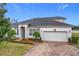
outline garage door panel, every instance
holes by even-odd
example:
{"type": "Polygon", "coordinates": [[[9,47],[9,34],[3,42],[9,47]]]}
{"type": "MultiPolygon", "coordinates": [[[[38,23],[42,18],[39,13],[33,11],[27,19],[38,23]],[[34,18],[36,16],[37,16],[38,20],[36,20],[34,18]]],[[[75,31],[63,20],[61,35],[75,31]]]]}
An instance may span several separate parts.
{"type": "Polygon", "coordinates": [[[67,33],[65,32],[43,32],[43,40],[50,41],[68,41],[67,38],[67,33]]]}

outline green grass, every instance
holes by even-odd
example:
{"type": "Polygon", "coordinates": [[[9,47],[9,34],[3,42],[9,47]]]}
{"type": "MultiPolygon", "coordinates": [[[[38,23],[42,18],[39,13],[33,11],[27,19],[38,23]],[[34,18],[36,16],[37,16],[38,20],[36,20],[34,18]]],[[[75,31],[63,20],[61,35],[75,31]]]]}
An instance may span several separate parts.
{"type": "Polygon", "coordinates": [[[72,33],[72,42],[77,44],[79,39],[79,33],[72,33]]]}
{"type": "Polygon", "coordinates": [[[72,36],[79,37],[79,33],[72,33],[72,36]]]}
{"type": "MultiPolygon", "coordinates": [[[[79,37],[79,33],[72,33],[72,36],[75,37],[79,37]]],[[[76,45],[76,46],[79,50],[79,38],[78,41],[76,45]]]]}
{"type": "Polygon", "coordinates": [[[4,41],[4,43],[3,41],[0,45],[0,56],[19,56],[24,54],[30,49],[34,46],[30,44],[26,44],[16,43],[4,41]]]}

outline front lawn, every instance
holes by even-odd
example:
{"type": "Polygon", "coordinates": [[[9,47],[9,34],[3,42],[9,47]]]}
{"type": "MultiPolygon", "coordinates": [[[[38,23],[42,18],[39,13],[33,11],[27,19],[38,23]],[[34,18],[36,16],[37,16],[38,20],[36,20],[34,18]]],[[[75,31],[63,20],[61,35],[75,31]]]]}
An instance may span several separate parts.
{"type": "Polygon", "coordinates": [[[0,56],[19,56],[25,54],[28,50],[32,48],[34,46],[32,44],[28,44],[16,43],[4,41],[4,43],[3,41],[0,45],[0,56]]]}
{"type": "Polygon", "coordinates": [[[72,36],[79,37],[79,33],[72,33],[72,36]]]}

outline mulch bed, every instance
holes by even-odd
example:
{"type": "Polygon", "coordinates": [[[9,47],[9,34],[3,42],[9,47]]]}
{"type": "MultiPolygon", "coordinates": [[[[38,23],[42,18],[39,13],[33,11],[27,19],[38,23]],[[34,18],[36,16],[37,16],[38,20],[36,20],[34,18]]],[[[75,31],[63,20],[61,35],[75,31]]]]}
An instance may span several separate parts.
{"type": "Polygon", "coordinates": [[[13,40],[10,42],[14,42],[27,44],[31,44],[35,45],[36,44],[44,42],[41,40],[36,40],[31,38],[27,39],[25,38],[23,39],[19,39],[13,40]]]}

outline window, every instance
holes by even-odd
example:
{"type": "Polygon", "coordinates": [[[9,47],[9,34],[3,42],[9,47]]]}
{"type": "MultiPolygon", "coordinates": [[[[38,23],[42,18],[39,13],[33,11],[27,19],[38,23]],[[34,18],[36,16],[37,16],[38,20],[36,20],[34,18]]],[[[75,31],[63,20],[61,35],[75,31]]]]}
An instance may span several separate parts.
{"type": "Polygon", "coordinates": [[[17,35],[19,35],[19,31],[17,27],[16,31],[17,29],[17,35]]]}
{"type": "Polygon", "coordinates": [[[32,36],[32,31],[34,30],[30,29],[29,30],[29,35],[32,36]]]}
{"type": "Polygon", "coordinates": [[[34,31],[35,32],[39,32],[39,29],[29,29],[29,36],[33,36],[34,31]]]}

